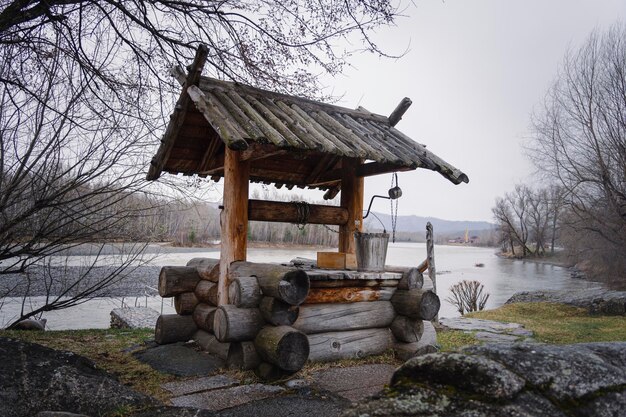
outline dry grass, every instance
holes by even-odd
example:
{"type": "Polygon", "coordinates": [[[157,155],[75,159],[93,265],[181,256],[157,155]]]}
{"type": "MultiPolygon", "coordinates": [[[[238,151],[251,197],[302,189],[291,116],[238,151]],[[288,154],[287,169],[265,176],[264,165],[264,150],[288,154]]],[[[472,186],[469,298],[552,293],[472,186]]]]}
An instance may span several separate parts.
{"type": "Polygon", "coordinates": [[[0,331],[0,336],[14,338],[36,343],[55,349],[73,352],[89,358],[99,367],[113,374],[124,384],[138,391],[164,401],[169,399],[168,393],[160,388],[161,384],[176,379],[169,375],[158,372],[149,366],[135,359],[132,353],[141,350],[145,341],[153,338],[153,330],[101,329],[92,330],[50,331],[43,332],[15,331],[0,331]]]}
{"type": "Polygon", "coordinates": [[[590,316],[585,309],[554,303],[515,303],[502,306],[497,309],[467,314],[468,317],[508,322],[513,322],[522,324],[528,329],[535,333],[535,339],[541,342],[556,344],[565,344],[587,342],[626,341],[626,316],[590,316]]]}

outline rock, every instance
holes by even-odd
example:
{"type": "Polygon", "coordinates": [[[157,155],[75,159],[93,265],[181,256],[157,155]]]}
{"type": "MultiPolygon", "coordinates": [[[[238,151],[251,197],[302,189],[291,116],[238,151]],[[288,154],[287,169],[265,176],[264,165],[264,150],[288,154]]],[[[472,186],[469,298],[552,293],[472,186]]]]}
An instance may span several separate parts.
{"type": "Polygon", "coordinates": [[[237,379],[224,375],[216,375],[209,377],[204,377],[179,381],[170,382],[162,385],[162,388],[168,391],[175,396],[179,396],[196,393],[198,392],[211,390],[225,388],[237,385],[241,382],[237,379]]]}
{"type": "Polygon", "coordinates": [[[384,364],[367,364],[363,365],[346,367],[345,368],[335,367],[324,370],[316,371],[311,374],[312,381],[311,386],[315,388],[327,391],[331,391],[340,396],[354,402],[377,393],[383,389],[389,382],[395,370],[395,366],[384,364]]]}
{"type": "Polygon", "coordinates": [[[78,414],[66,412],[50,411],[44,411],[36,414],[34,417],[90,417],[84,414],[78,414]]]}
{"type": "Polygon", "coordinates": [[[146,307],[126,307],[122,308],[117,308],[112,310],[110,314],[111,316],[111,321],[110,328],[128,328],[132,329],[147,328],[154,328],[156,324],[159,314],[156,310],[146,307]]]}
{"type": "Polygon", "coordinates": [[[441,318],[440,323],[449,328],[455,330],[459,330],[467,332],[475,332],[474,337],[482,342],[493,343],[507,343],[524,340],[533,336],[532,332],[524,328],[523,325],[516,323],[506,323],[495,321],[462,317],[456,317],[454,318],[441,318]]]}
{"type": "Polygon", "coordinates": [[[591,314],[606,315],[626,315],[626,291],[616,291],[601,289],[589,290],[538,291],[524,292],[519,292],[513,295],[505,304],[524,302],[549,302],[565,304],[574,306],[584,308],[591,314]]]}
{"type": "Polygon", "coordinates": [[[31,417],[40,412],[68,412],[92,416],[108,414],[123,406],[144,407],[153,404],[153,400],[124,386],[107,373],[96,368],[95,364],[86,358],[72,353],[53,350],[36,344],[0,337],[0,357],[4,359],[0,363],[0,415],[8,417],[31,417]]]}
{"type": "Polygon", "coordinates": [[[47,321],[48,320],[44,318],[39,320],[31,319],[22,320],[15,325],[14,330],[25,330],[44,331],[47,321]]]}
{"type": "Polygon", "coordinates": [[[179,376],[205,376],[212,373],[225,366],[225,362],[221,359],[206,352],[199,352],[181,342],[178,343],[165,345],[157,345],[133,354],[139,360],[149,365],[153,368],[161,372],[179,376]]]}
{"type": "Polygon", "coordinates": [[[512,415],[521,416],[549,416],[604,417],[626,415],[626,342],[594,343],[557,346],[532,343],[498,344],[466,348],[462,353],[437,353],[411,359],[395,372],[389,389],[378,397],[365,401],[345,412],[344,416],[382,415],[391,416],[409,415],[418,416],[468,416],[479,417],[512,415]]]}

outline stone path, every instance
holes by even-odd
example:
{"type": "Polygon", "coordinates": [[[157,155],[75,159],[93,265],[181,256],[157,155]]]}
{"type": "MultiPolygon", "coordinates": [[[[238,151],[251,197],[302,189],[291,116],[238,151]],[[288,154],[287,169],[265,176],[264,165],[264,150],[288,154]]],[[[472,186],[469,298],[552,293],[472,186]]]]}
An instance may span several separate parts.
{"type": "Polygon", "coordinates": [[[161,386],[173,395],[171,402],[173,406],[194,408],[217,412],[219,416],[271,415],[275,417],[281,416],[317,414],[327,416],[339,415],[349,405],[379,392],[388,384],[395,370],[395,366],[382,364],[368,364],[343,368],[331,368],[313,372],[308,380],[300,379],[288,381],[282,385],[252,384],[240,385],[241,381],[231,376],[221,375],[196,378],[167,383],[161,386]]]}
{"type": "Polygon", "coordinates": [[[495,321],[462,317],[457,317],[453,318],[441,318],[439,323],[451,329],[464,331],[469,333],[474,332],[474,337],[479,340],[488,343],[507,343],[519,341],[532,341],[533,333],[523,327],[523,325],[516,323],[506,323],[495,321]]]}

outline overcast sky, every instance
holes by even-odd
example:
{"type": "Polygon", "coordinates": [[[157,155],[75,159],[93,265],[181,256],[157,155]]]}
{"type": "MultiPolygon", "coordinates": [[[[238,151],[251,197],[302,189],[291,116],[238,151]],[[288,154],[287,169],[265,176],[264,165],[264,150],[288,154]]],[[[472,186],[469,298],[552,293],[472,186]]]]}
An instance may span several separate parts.
{"type": "MultiPolygon", "coordinates": [[[[400,52],[409,47],[409,52],[400,60],[385,60],[369,54],[354,57],[351,68],[343,75],[325,82],[335,94],[346,94],[338,104],[353,108],[360,105],[373,112],[388,115],[403,97],[410,97],[414,103],[396,127],[467,174],[471,183],[455,186],[438,174],[424,169],[399,174],[399,181],[404,194],[399,201],[399,214],[429,216],[452,220],[492,220],[491,209],[496,197],[512,189],[516,182],[532,182],[532,167],[524,155],[521,144],[530,137],[530,114],[541,102],[567,50],[577,48],[595,28],[605,29],[618,20],[626,21],[626,0],[417,0],[406,12],[410,17],[399,19],[396,27],[379,31],[374,39],[388,52],[400,52]]],[[[365,179],[365,207],[373,194],[386,194],[392,178],[390,174],[365,179]]],[[[386,214],[389,210],[389,201],[378,201],[373,208],[386,214]]]]}

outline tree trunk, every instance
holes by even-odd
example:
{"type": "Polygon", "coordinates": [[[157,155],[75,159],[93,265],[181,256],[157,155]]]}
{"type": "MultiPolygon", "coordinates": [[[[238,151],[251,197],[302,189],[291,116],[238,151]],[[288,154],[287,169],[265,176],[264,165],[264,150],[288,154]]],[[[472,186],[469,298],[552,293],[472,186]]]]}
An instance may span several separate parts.
{"type": "Polygon", "coordinates": [[[301,305],[298,319],[296,321],[293,326],[307,334],[337,331],[357,330],[367,328],[388,327],[392,322],[395,316],[395,311],[389,301],[376,301],[374,302],[361,302],[345,304],[319,304],[301,305]]]}
{"type": "Polygon", "coordinates": [[[258,309],[247,309],[239,308],[229,304],[218,307],[215,313],[213,330],[218,340],[222,342],[232,342],[252,340],[264,324],[261,314],[258,309]]]}
{"type": "Polygon", "coordinates": [[[247,370],[254,369],[260,364],[260,360],[253,342],[251,341],[246,341],[242,342],[235,342],[231,344],[226,361],[227,367],[231,369],[247,370]]]}
{"type": "Polygon", "coordinates": [[[193,313],[193,318],[198,328],[207,331],[213,331],[214,315],[215,315],[216,307],[205,303],[199,303],[196,307],[193,313]]]}
{"type": "Polygon", "coordinates": [[[397,290],[391,298],[391,302],[398,315],[403,315],[414,319],[431,320],[437,315],[440,307],[440,302],[439,298],[433,291],[417,289],[411,290],[397,290]]]}
{"type": "Polygon", "coordinates": [[[169,266],[164,266],[160,271],[158,288],[160,297],[172,297],[178,294],[195,291],[194,290],[197,284],[201,279],[195,268],[191,267],[169,266]]]}
{"type": "Polygon", "coordinates": [[[193,338],[196,342],[203,350],[212,354],[218,357],[223,360],[227,360],[231,346],[231,343],[223,343],[218,341],[216,337],[212,334],[203,330],[199,330],[193,334],[193,338]]]}
{"type": "Polygon", "coordinates": [[[298,305],[302,303],[307,296],[310,286],[309,278],[303,270],[287,267],[280,265],[244,262],[234,262],[230,268],[230,278],[255,276],[262,291],[263,295],[278,298],[292,305],[298,305]]]}
{"type": "Polygon", "coordinates": [[[201,280],[195,288],[195,294],[200,303],[207,303],[217,307],[217,303],[218,305],[217,283],[212,282],[207,280],[201,280]]]}
{"type": "Polygon", "coordinates": [[[167,315],[160,315],[156,322],[155,331],[155,340],[157,344],[166,344],[184,341],[185,342],[192,338],[193,335],[197,328],[192,316],[183,316],[176,314],[169,314],[167,315]]]}
{"type": "Polygon", "coordinates": [[[186,292],[174,296],[174,304],[177,314],[182,315],[188,315],[192,314],[195,308],[198,303],[198,299],[193,292],[186,292]]]}
{"type": "Polygon", "coordinates": [[[313,362],[320,362],[333,361],[345,359],[359,359],[366,356],[380,354],[392,346],[392,339],[388,328],[379,328],[377,329],[368,329],[340,332],[331,332],[308,335],[310,349],[309,360],[313,362]]]}
{"type": "Polygon", "coordinates": [[[217,282],[219,278],[219,259],[207,258],[192,258],[187,264],[187,266],[196,268],[197,271],[201,278],[207,280],[214,282],[217,282]]]}
{"type": "Polygon", "coordinates": [[[390,327],[394,336],[398,341],[407,343],[416,342],[420,339],[424,331],[423,320],[398,315],[393,321],[390,327]]]}
{"type": "Polygon", "coordinates": [[[307,360],[309,356],[309,343],[306,335],[299,331],[289,326],[264,326],[253,341],[259,355],[263,360],[273,364],[284,370],[294,372],[300,370],[307,360]]]}
{"type": "Polygon", "coordinates": [[[259,309],[264,320],[270,324],[277,326],[284,325],[292,325],[298,317],[299,313],[299,306],[293,306],[273,297],[263,297],[259,306],[259,309]]]}
{"type": "Polygon", "coordinates": [[[396,289],[392,287],[380,288],[346,287],[341,287],[337,288],[311,288],[304,304],[337,303],[348,303],[366,301],[389,301],[396,289]]]}
{"type": "Polygon", "coordinates": [[[229,299],[231,303],[241,308],[249,308],[258,307],[262,297],[261,291],[256,277],[238,277],[233,279],[229,287],[229,299]]]}

